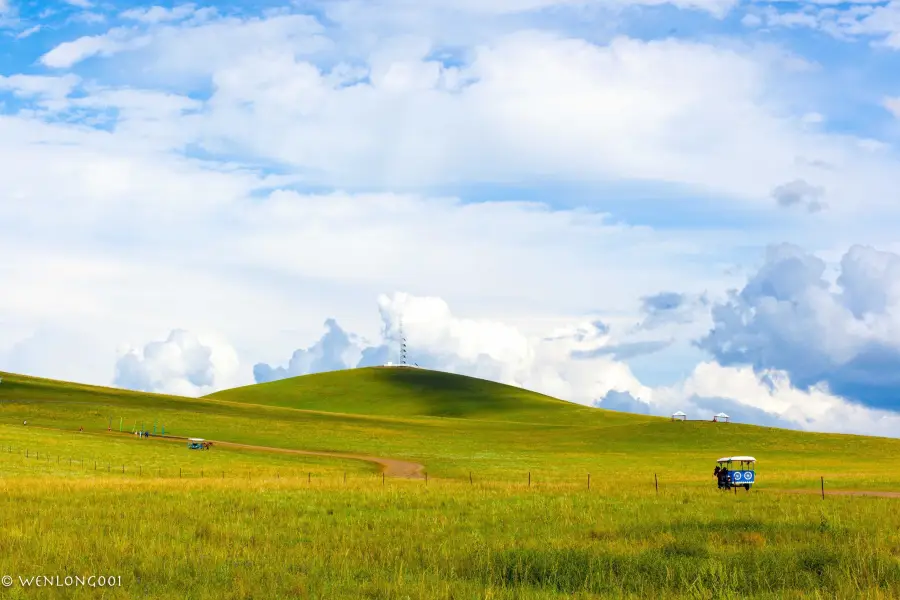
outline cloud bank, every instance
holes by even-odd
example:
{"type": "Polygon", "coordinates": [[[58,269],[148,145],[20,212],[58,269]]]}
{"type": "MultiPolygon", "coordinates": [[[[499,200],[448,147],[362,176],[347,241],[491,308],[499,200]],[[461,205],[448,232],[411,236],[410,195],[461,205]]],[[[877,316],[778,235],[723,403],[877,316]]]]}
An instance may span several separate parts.
{"type": "Polygon", "coordinates": [[[785,371],[797,386],[807,390],[822,383],[833,393],[872,407],[895,408],[900,382],[900,255],[863,246],[852,246],[841,259],[836,279],[832,282],[826,278],[826,262],[793,245],[770,246],[763,265],[741,290],[732,292],[728,301],[713,307],[714,327],[699,343],[722,365],[748,365],[758,370],[775,369],[785,371]]]}
{"type": "Polygon", "coordinates": [[[142,348],[127,348],[116,362],[113,383],[118,386],[130,389],[186,396],[199,396],[234,385],[239,363],[236,353],[227,343],[215,341],[205,342],[195,334],[182,330],[173,330],[165,340],[148,343],[142,348]]]}

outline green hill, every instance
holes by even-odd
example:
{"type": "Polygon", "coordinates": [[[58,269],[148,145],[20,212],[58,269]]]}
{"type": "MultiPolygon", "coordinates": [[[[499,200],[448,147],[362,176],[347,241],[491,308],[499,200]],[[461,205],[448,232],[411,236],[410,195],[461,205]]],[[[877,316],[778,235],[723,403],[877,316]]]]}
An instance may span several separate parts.
{"type": "Polygon", "coordinates": [[[157,423],[170,434],[290,449],[371,454],[422,463],[436,477],[468,479],[470,471],[490,480],[519,479],[530,471],[543,480],[567,480],[576,472],[619,478],[649,471],[671,480],[706,481],[714,458],[725,455],[750,454],[759,457],[765,486],[813,487],[823,473],[845,486],[867,489],[891,489],[900,479],[900,472],[885,469],[881,458],[900,452],[900,440],[859,436],[813,433],[733,423],[681,422],[588,407],[480,379],[418,369],[368,368],[310,375],[223,391],[204,398],[187,398],[114,389],[5,374],[0,389],[0,424],[19,427],[26,418],[30,426],[101,433],[122,423],[126,432],[141,424],[151,432],[157,423]]]}
{"type": "Polygon", "coordinates": [[[443,417],[556,424],[580,424],[648,421],[654,418],[602,410],[568,402],[534,392],[477,378],[423,369],[373,367],[313,374],[226,390],[207,396],[212,399],[307,410],[362,415],[380,415],[394,417],[443,417]]]}

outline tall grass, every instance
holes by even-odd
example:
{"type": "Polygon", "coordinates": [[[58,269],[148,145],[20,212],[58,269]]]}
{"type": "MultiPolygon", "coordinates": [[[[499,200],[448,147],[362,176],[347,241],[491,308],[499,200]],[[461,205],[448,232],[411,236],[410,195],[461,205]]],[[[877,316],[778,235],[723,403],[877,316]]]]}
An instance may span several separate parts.
{"type": "MultiPolygon", "coordinates": [[[[667,598],[897,597],[900,593],[900,517],[894,500],[874,498],[821,498],[761,493],[731,495],[699,490],[656,493],[626,481],[589,491],[549,485],[539,490],[501,484],[473,484],[439,480],[428,483],[357,477],[347,482],[324,478],[311,487],[303,477],[260,480],[127,480],[106,478],[71,479],[38,477],[0,480],[0,574],[121,574],[124,587],[108,597],[274,598],[283,597],[340,598],[558,598],[576,596],[667,598]]],[[[96,590],[43,590],[43,596],[12,589],[11,597],[95,597],[96,590]]]]}

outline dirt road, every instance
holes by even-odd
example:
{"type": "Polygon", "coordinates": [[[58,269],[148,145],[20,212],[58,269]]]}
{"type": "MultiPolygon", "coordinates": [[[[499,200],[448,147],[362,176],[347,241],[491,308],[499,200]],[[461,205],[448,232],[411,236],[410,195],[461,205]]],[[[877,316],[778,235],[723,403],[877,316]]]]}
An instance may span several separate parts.
{"type": "Polygon", "coordinates": [[[424,466],[417,463],[395,459],[362,454],[321,451],[310,451],[251,445],[232,442],[209,440],[218,446],[301,455],[326,457],[364,461],[379,465],[383,473],[387,476],[400,478],[419,479],[424,477],[424,466]]]}
{"type": "MultiPolygon", "coordinates": [[[[381,472],[390,477],[412,479],[419,479],[424,478],[424,465],[408,461],[362,454],[322,451],[310,451],[253,445],[215,440],[208,440],[219,446],[260,451],[312,456],[316,456],[365,461],[379,465],[381,472]]],[[[188,438],[182,436],[156,435],[150,439],[178,442],[185,442],[188,438]]],[[[121,436],[130,434],[114,431],[83,431],[83,435],[106,435],[121,436]]],[[[70,429],[33,425],[27,427],[47,430],[73,432],[70,429]]]]}

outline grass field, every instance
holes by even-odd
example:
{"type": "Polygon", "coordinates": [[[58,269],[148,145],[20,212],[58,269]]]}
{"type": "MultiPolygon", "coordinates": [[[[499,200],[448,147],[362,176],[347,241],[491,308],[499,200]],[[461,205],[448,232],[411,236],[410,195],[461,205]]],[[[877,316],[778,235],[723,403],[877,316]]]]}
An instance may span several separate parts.
{"type": "MultiPolygon", "coordinates": [[[[227,391],[202,399],[187,399],[60,383],[5,374],[0,389],[0,575],[82,575],[107,573],[122,577],[123,587],[102,590],[108,598],[527,598],[590,597],[676,598],[900,597],[900,499],[796,494],[777,490],[817,490],[823,475],[828,489],[900,491],[900,469],[884,457],[898,456],[900,440],[805,433],[735,424],[685,423],[587,408],[493,383],[416,370],[363,369],[306,377],[227,391]],[[360,453],[415,461],[425,465],[429,480],[382,479],[376,465],[361,461],[217,447],[208,452],[188,451],[181,442],[106,432],[111,418],[115,429],[122,422],[165,423],[167,433],[281,448],[360,453]],[[716,457],[749,453],[759,458],[757,487],[750,493],[718,493],[711,472],[716,457]]],[[[0,592],[9,597],[99,597],[98,589],[24,589],[18,584],[0,592]]]]}

